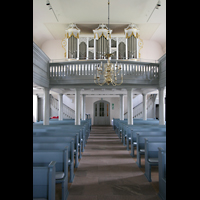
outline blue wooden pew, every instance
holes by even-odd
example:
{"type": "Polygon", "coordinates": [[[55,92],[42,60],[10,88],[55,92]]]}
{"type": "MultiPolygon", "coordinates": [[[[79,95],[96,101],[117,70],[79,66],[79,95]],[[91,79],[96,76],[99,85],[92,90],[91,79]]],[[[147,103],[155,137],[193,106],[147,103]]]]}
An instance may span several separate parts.
{"type": "Polygon", "coordinates": [[[151,166],[158,166],[158,147],[160,147],[164,149],[165,151],[166,149],[166,142],[161,142],[147,141],[149,140],[145,138],[145,174],[144,174],[149,182],[153,181],[151,179],[151,166]]]}
{"type": "Polygon", "coordinates": [[[45,132],[55,132],[62,131],[67,133],[65,134],[72,133],[79,133],[79,143],[80,143],[82,148],[81,151],[84,152],[84,148],[86,143],[86,137],[87,139],[86,133],[90,132],[87,129],[86,131],[86,126],[78,125],[63,125],[53,124],[55,125],[43,126],[42,125],[33,127],[33,135],[38,135],[38,133],[45,132]]]}
{"type": "Polygon", "coordinates": [[[159,176],[159,194],[158,192],[159,197],[163,200],[166,200],[166,151],[163,149],[159,147],[158,150],[159,150],[158,155],[158,160],[159,176]]]}
{"type": "Polygon", "coordinates": [[[55,165],[56,163],[55,161],[51,161],[48,166],[33,166],[33,200],[40,198],[50,200],[55,200],[55,181],[56,169],[55,165]]]}
{"type": "Polygon", "coordinates": [[[145,142],[144,138],[148,139],[148,141],[155,141],[166,142],[166,137],[165,133],[161,132],[152,132],[148,133],[144,132],[139,132],[141,133],[137,133],[137,159],[136,163],[140,169],[141,167],[141,155],[144,155],[145,153],[145,142]]]}
{"type": "Polygon", "coordinates": [[[78,149],[79,151],[79,158],[81,158],[80,153],[81,155],[81,150],[80,145],[78,141],[79,140],[79,136],[78,133],[72,133],[65,135],[67,134],[61,134],[60,132],[56,133],[47,132],[45,133],[41,132],[43,133],[38,133],[37,135],[33,136],[33,143],[38,142],[70,142],[72,137],[74,140],[74,147],[75,163],[75,168],[77,168],[79,164],[78,159],[78,149]]]}
{"type": "Polygon", "coordinates": [[[56,183],[62,183],[62,200],[66,200],[69,193],[68,190],[68,152],[68,148],[63,149],[65,150],[33,150],[33,166],[41,165],[45,165],[50,162],[49,161],[53,160],[56,161],[56,176],[55,174],[56,183]]]}
{"type": "Polygon", "coordinates": [[[166,131],[166,127],[164,127],[157,125],[143,125],[139,126],[141,125],[137,126],[136,125],[133,127],[127,127],[126,134],[125,136],[124,134],[124,146],[125,144],[126,139],[127,141],[127,150],[129,150],[129,142],[131,142],[131,138],[132,138],[132,142],[136,142],[136,132],[148,131],[148,130],[153,132],[154,131],[166,131]]]}
{"type": "Polygon", "coordinates": [[[70,166],[70,181],[68,182],[73,182],[74,178],[74,141],[75,140],[71,139],[71,142],[56,143],[52,142],[47,142],[49,143],[44,142],[40,143],[41,142],[33,143],[33,150],[64,150],[67,146],[68,148],[68,166],[70,166]]]}
{"type": "MultiPolygon", "coordinates": [[[[134,152],[134,147],[138,146],[137,145],[137,133],[140,132],[164,132],[162,133],[166,132],[166,128],[155,127],[149,126],[151,127],[146,126],[148,127],[143,127],[132,130],[131,131],[131,137],[129,137],[129,141],[131,141],[131,152],[134,152]]],[[[127,141],[127,151],[129,148],[129,144],[127,141]]],[[[134,157],[134,153],[130,154],[133,156],[131,157],[134,157]]]]}
{"type": "Polygon", "coordinates": [[[52,132],[61,133],[61,132],[66,134],[73,133],[79,133],[79,141],[80,147],[82,147],[81,151],[84,152],[84,148],[86,143],[86,127],[77,125],[76,126],[74,125],[67,125],[69,126],[60,127],[49,130],[48,131],[48,132],[52,132]]]}

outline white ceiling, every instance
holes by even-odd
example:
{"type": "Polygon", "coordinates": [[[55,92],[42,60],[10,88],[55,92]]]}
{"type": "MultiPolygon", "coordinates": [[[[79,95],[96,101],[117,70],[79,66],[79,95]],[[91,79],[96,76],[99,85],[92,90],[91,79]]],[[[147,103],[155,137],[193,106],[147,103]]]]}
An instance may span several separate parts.
{"type": "MultiPolygon", "coordinates": [[[[81,30],[80,35],[87,34],[93,35],[92,30],[98,27],[99,24],[103,23],[108,24],[108,0],[50,0],[50,4],[52,5],[55,15],[52,10],[49,10],[49,8],[46,4],[46,0],[33,0],[33,40],[40,48],[44,42],[48,40],[62,40],[65,36],[65,30],[70,23],[75,23],[81,30]]],[[[131,23],[136,24],[140,30],[139,34],[140,34],[141,39],[152,40],[157,41],[162,47],[164,50],[166,47],[166,0],[161,0],[161,5],[159,9],[155,9],[152,15],[151,14],[158,1],[159,0],[110,0],[110,28],[113,30],[112,35],[118,34],[124,35],[124,29],[131,23]],[[147,23],[147,21],[150,15],[152,16],[147,23]]]]}

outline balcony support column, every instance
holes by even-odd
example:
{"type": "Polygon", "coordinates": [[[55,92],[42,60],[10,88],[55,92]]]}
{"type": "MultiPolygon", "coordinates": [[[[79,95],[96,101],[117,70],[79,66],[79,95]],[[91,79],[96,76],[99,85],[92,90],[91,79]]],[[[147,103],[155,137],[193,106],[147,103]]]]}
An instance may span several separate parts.
{"type": "Polygon", "coordinates": [[[43,107],[43,125],[49,125],[49,112],[50,108],[49,95],[49,88],[44,87],[43,91],[44,91],[43,107]]]}
{"type": "Polygon", "coordinates": [[[143,94],[143,120],[147,120],[147,94],[143,94]]]}
{"type": "Polygon", "coordinates": [[[127,102],[128,116],[128,125],[133,125],[133,101],[132,100],[133,96],[133,92],[132,88],[128,88],[127,91],[127,102]]]}
{"type": "Polygon", "coordinates": [[[59,119],[60,121],[63,120],[63,94],[59,94],[59,119]]]}
{"type": "Polygon", "coordinates": [[[120,94],[120,120],[124,120],[124,95],[122,94],[120,94]]]}
{"type": "Polygon", "coordinates": [[[160,88],[159,91],[159,125],[165,125],[165,101],[164,103],[165,99],[164,97],[165,89],[166,88],[160,88]]]}
{"type": "Polygon", "coordinates": [[[82,94],[82,104],[81,117],[82,120],[85,120],[85,94],[82,94]]]}
{"type": "Polygon", "coordinates": [[[75,91],[75,125],[80,125],[80,91],[81,89],[80,88],[76,88],[75,91]]]}

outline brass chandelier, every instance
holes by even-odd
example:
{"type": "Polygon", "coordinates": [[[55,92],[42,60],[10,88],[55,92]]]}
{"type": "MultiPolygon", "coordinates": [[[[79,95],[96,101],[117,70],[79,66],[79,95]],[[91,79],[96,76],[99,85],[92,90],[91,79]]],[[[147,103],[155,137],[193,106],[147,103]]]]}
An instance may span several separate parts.
{"type": "MultiPolygon", "coordinates": [[[[109,44],[108,46],[108,54],[107,52],[104,56],[106,57],[107,61],[108,62],[103,65],[102,66],[102,61],[100,65],[97,65],[96,69],[96,73],[94,75],[94,83],[101,86],[105,84],[105,83],[108,85],[112,84],[113,86],[120,85],[123,83],[123,75],[122,68],[121,64],[117,65],[117,61],[114,67],[114,64],[110,62],[110,59],[112,55],[112,53],[109,53],[109,44]]],[[[108,40],[112,38],[111,37],[109,27],[109,9],[110,1],[108,0],[108,36],[108,40]]]]}

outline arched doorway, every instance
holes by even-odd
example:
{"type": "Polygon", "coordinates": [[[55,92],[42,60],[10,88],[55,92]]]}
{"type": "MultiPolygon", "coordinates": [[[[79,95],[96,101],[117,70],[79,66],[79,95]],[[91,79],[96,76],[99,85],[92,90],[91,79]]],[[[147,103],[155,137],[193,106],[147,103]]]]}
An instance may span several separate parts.
{"type": "Polygon", "coordinates": [[[108,101],[100,100],[95,102],[94,103],[93,107],[94,119],[94,125],[110,125],[110,103],[108,101]]]}

